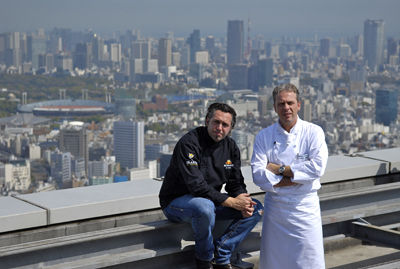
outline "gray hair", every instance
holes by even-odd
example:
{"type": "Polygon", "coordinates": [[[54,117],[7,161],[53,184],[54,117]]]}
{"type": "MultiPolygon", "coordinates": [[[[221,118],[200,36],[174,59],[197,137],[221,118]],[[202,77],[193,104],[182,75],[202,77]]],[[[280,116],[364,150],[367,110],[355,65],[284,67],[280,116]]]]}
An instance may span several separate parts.
{"type": "Polygon", "coordinates": [[[285,91],[294,92],[296,95],[297,102],[301,102],[300,101],[299,91],[296,86],[290,83],[286,83],[288,84],[283,84],[278,86],[274,88],[273,93],[273,100],[275,105],[276,98],[279,93],[285,91]]]}

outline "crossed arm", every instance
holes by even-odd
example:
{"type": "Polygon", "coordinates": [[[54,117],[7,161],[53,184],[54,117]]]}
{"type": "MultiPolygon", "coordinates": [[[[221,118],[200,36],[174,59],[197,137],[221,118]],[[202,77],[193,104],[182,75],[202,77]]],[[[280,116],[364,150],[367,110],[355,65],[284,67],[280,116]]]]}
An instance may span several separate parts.
{"type": "MultiPolygon", "coordinates": [[[[299,183],[292,182],[291,179],[294,175],[290,167],[291,166],[285,166],[285,170],[283,174],[282,180],[278,183],[273,186],[276,187],[283,187],[296,185],[299,183]]],[[[268,163],[266,168],[273,173],[277,175],[281,174],[279,172],[280,165],[278,164],[272,163],[268,163]]]]}

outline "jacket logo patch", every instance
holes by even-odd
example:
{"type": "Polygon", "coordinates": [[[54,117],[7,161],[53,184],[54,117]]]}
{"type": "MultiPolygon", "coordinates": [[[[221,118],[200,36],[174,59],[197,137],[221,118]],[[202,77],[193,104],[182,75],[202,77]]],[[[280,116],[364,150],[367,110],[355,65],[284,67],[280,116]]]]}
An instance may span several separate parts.
{"type": "Polygon", "coordinates": [[[188,156],[190,160],[187,160],[186,163],[187,166],[198,166],[198,165],[197,161],[193,160],[194,156],[194,154],[193,153],[189,153],[188,156]]]}
{"type": "Polygon", "coordinates": [[[232,164],[231,160],[228,159],[225,163],[224,166],[225,169],[230,169],[234,167],[233,162],[232,164]]]}

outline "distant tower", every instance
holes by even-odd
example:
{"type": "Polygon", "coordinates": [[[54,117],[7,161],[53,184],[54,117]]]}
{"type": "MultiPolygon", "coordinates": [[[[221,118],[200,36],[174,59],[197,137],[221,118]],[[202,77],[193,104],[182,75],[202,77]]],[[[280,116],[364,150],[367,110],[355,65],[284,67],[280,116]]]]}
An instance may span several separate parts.
{"type": "Polygon", "coordinates": [[[116,157],[116,162],[120,163],[121,167],[128,168],[128,169],[133,168],[144,167],[144,122],[126,121],[119,121],[114,123],[113,131],[114,133],[114,154],[116,157]]]}
{"type": "Polygon", "coordinates": [[[215,44],[215,40],[214,36],[207,36],[205,45],[206,47],[206,49],[209,53],[211,58],[214,58],[215,54],[215,48],[216,50],[215,44]]]}
{"type": "Polygon", "coordinates": [[[22,95],[22,104],[25,105],[27,104],[27,92],[23,92],[22,95]]]}
{"type": "Polygon", "coordinates": [[[65,100],[66,98],[66,89],[59,89],[59,99],[61,100],[65,100]]]}
{"type": "Polygon", "coordinates": [[[88,89],[82,89],[82,100],[88,100],[88,89]]]}
{"type": "Polygon", "coordinates": [[[272,58],[266,58],[268,59],[264,59],[258,60],[257,66],[258,68],[258,86],[272,86],[273,82],[273,62],[272,58]]]}
{"type": "Polygon", "coordinates": [[[88,44],[84,43],[77,43],[75,49],[73,56],[73,64],[74,68],[78,68],[82,70],[83,70],[89,67],[89,63],[88,59],[89,59],[88,49],[89,51],[88,44]]]}
{"type": "Polygon", "coordinates": [[[110,45],[110,58],[112,62],[116,63],[120,63],[122,58],[122,48],[120,43],[114,43],[110,45]]]}
{"type": "Polygon", "coordinates": [[[172,49],[172,41],[169,39],[165,38],[161,38],[160,40],[159,38],[158,51],[158,62],[159,68],[161,71],[161,67],[167,67],[171,65],[172,49]]]}
{"type": "Polygon", "coordinates": [[[228,21],[227,44],[227,61],[228,65],[237,64],[239,64],[243,62],[244,45],[244,30],[243,21],[241,20],[232,20],[228,21]]]}
{"type": "Polygon", "coordinates": [[[320,53],[319,53],[321,57],[329,57],[330,55],[330,47],[331,39],[329,38],[324,38],[320,40],[320,53]]]}
{"type": "Polygon", "coordinates": [[[376,91],[376,107],[375,114],[377,123],[381,123],[387,126],[396,121],[398,112],[398,91],[390,89],[380,89],[376,91]]]}
{"type": "Polygon", "coordinates": [[[105,102],[107,103],[111,103],[112,101],[112,99],[111,92],[106,91],[105,96],[105,102]]]}
{"type": "Polygon", "coordinates": [[[76,158],[83,158],[85,161],[85,170],[87,175],[87,169],[89,157],[88,143],[88,139],[86,129],[83,125],[79,124],[72,124],[60,130],[59,147],[60,151],[65,152],[69,152],[76,158]]]}
{"type": "Polygon", "coordinates": [[[192,32],[192,33],[187,40],[187,44],[189,45],[190,49],[190,63],[194,63],[195,62],[195,58],[196,52],[197,52],[201,50],[201,43],[200,34],[200,30],[196,29],[192,32]]]}
{"type": "Polygon", "coordinates": [[[390,58],[393,56],[398,57],[399,55],[398,42],[397,40],[393,38],[389,38],[387,41],[387,62],[390,63],[390,58]]]}
{"type": "Polygon", "coordinates": [[[248,19],[247,28],[247,42],[245,58],[248,59],[250,57],[252,48],[252,43],[250,33],[251,22],[249,17],[248,19]]]}
{"type": "Polygon", "coordinates": [[[151,59],[151,42],[147,40],[140,40],[132,42],[131,51],[131,58],[136,59],[151,59]]]}
{"type": "Polygon", "coordinates": [[[379,65],[383,64],[384,60],[384,20],[369,20],[369,19],[364,22],[364,59],[371,71],[375,71],[379,65]]]}
{"type": "Polygon", "coordinates": [[[303,120],[308,121],[310,122],[312,119],[312,106],[309,99],[304,99],[300,112],[300,116],[303,120]]]}

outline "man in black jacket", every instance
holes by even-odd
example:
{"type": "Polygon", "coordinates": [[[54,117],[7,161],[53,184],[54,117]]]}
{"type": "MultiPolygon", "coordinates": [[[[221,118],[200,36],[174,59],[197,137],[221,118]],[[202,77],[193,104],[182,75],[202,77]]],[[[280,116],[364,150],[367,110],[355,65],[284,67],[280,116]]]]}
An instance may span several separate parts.
{"type": "Polygon", "coordinates": [[[192,225],[195,241],[195,257],[197,268],[231,268],[230,261],[231,254],[237,246],[247,235],[261,218],[260,213],[263,208],[260,202],[251,198],[246,189],[241,169],[240,152],[234,140],[228,136],[236,123],[236,113],[233,108],[226,104],[220,103],[214,103],[209,106],[205,121],[205,126],[197,128],[187,133],[180,139],[175,147],[172,158],[159,194],[161,208],[168,219],[175,222],[188,222],[192,225]],[[233,220],[222,236],[214,239],[212,233],[216,219],[233,220]],[[224,183],[226,193],[220,193],[224,183]]]}

